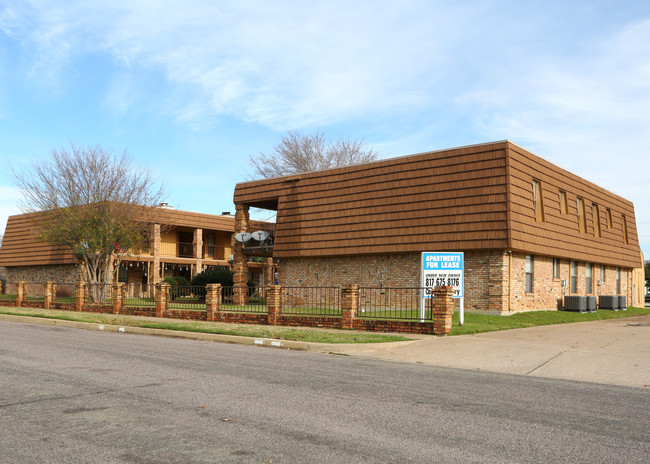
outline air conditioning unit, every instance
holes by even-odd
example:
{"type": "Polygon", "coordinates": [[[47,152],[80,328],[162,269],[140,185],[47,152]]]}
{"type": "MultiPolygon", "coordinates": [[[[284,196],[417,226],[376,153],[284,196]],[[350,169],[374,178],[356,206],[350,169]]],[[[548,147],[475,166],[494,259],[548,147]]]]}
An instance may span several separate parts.
{"type": "Polygon", "coordinates": [[[627,309],[626,296],[624,295],[619,295],[618,298],[618,308],[622,310],[626,310],[627,309]]]}
{"type": "Polygon", "coordinates": [[[565,296],[564,311],[572,311],[587,312],[587,296],[565,296]]]}
{"type": "Polygon", "coordinates": [[[597,308],[597,305],[596,296],[587,296],[587,310],[590,312],[595,312],[597,308]]]}
{"type": "Polygon", "coordinates": [[[611,310],[618,311],[619,304],[619,300],[618,296],[614,295],[601,295],[599,298],[599,309],[611,310]]]}

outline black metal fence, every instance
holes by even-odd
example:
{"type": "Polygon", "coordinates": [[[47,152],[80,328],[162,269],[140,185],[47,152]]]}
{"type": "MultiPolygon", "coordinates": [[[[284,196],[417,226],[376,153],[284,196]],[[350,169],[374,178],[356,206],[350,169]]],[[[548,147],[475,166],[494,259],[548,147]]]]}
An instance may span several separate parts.
{"type": "Polygon", "coordinates": [[[282,287],[282,314],[294,314],[317,316],[341,316],[340,295],[341,292],[339,287],[282,287]]]}
{"type": "Polygon", "coordinates": [[[172,310],[176,309],[185,310],[206,310],[206,286],[177,285],[179,286],[171,286],[169,289],[169,300],[168,307],[172,310]]]}
{"type": "Polygon", "coordinates": [[[359,302],[357,314],[358,318],[375,319],[408,320],[428,321],[432,320],[432,316],[431,305],[432,301],[430,297],[423,298],[427,289],[415,287],[409,288],[403,288],[361,287],[359,290],[359,302]]]}
{"type": "Polygon", "coordinates": [[[265,291],[263,287],[248,287],[248,302],[244,305],[235,305],[234,300],[235,288],[231,286],[229,287],[222,287],[222,300],[221,311],[230,312],[239,312],[262,313],[267,312],[266,304],[265,291]]]}
{"type": "Polygon", "coordinates": [[[106,284],[88,284],[86,288],[87,292],[86,299],[86,303],[92,305],[108,305],[112,304],[112,285],[106,284]]]}
{"type": "Polygon", "coordinates": [[[75,283],[56,283],[54,286],[54,302],[61,304],[75,304],[75,295],[76,287],[75,283]]]}
{"type": "Polygon", "coordinates": [[[125,284],[124,301],[124,306],[141,307],[156,307],[155,298],[155,284],[125,284]]]}
{"type": "Polygon", "coordinates": [[[44,284],[39,282],[25,282],[25,289],[26,293],[25,298],[26,301],[30,301],[41,302],[45,300],[44,284]]]}
{"type": "Polygon", "coordinates": [[[12,282],[7,281],[2,285],[0,285],[0,299],[7,300],[15,300],[17,295],[17,282],[12,282]]]}

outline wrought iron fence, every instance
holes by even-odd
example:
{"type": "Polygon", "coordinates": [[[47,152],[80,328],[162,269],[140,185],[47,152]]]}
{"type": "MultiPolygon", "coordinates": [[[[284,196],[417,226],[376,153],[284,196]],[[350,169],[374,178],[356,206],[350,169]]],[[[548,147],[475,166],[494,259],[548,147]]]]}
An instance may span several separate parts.
{"type": "Polygon", "coordinates": [[[40,302],[45,300],[44,284],[40,282],[25,282],[25,301],[33,301],[40,302]]]}
{"type": "Polygon", "coordinates": [[[65,304],[73,304],[75,301],[75,295],[76,285],[73,283],[56,283],[53,288],[54,298],[54,303],[65,304]]]}
{"type": "Polygon", "coordinates": [[[340,288],[336,287],[282,287],[282,310],[283,314],[295,314],[319,316],[341,316],[340,297],[340,288]]]}
{"type": "Polygon", "coordinates": [[[4,285],[0,285],[0,299],[7,300],[15,300],[17,296],[17,283],[13,282],[5,281],[4,285]]]}
{"type": "Polygon", "coordinates": [[[87,286],[86,303],[93,305],[112,305],[112,285],[108,284],[88,284],[87,286]]]}
{"type": "Polygon", "coordinates": [[[179,286],[171,286],[169,289],[169,302],[168,306],[170,310],[177,309],[204,310],[206,309],[206,286],[177,285],[179,286]]]}
{"type": "Polygon", "coordinates": [[[221,311],[230,312],[241,312],[262,313],[267,311],[266,305],[265,290],[263,287],[247,287],[248,297],[247,304],[236,304],[235,291],[235,287],[229,286],[231,287],[222,287],[222,298],[221,311]]]}
{"type": "Polygon", "coordinates": [[[155,298],[155,284],[128,284],[125,286],[124,299],[124,306],[143,307],[156,307],[155,298]]]}
{"type": "Polygon", "coordinates": [[[425,320],[432,320],[431,301],[431,297],[423,298],[427,289],[414,287],[412,288],[403,288],[361,287],[359,291],[359,301],[357,317],[371,319],[414,320],[420,321],[425,320]]]}

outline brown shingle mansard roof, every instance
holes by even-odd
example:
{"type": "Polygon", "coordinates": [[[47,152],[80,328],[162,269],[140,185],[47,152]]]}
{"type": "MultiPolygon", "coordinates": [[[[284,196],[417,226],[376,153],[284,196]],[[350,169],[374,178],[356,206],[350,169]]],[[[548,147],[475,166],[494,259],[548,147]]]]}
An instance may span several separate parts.
{"type": "MultiPolygon", "coordinates": [[[[50,244],[38,241],[38,221],[39,213],[31,213],[9,217],[0,253],[0,266],[52,265],[57,264],[71,264],[77,261],[69,250],[56,247],[50,244]]],[[[234,216],[218,216],[170,209],[160,208],[157,214],[159,222],[166,225],[188,228],[199,228],[234,232],[234,216]]]]}
{"type": "Polygon", "coordinates": [[[457,250],[502,249],[624,267],[641,267],[633,203],[544,160],[507,140],[491,143],[430,152],[365,164],[237,184],[234,196],[235,203],[278,210],[274,256],[281,257],[327,256],[457,250]],[[533,178],[541,183],[544,222],[536,222],[532,184],[533,178]],[[576,202],[578,197],[584,198],[587,229],[584,234],[579,231],[576,202]],[[595,237],[591,203],[599,205],[601,237],[595,237]],[[569,211],[565,215],[560,211],[559,190],[566,191],[569,211]],[[624,244],[622,215],[626,215],[629,244],[624,244]],[[606,215],[607,207],[613,212],[613,228],[607,228],[606,215]]]}

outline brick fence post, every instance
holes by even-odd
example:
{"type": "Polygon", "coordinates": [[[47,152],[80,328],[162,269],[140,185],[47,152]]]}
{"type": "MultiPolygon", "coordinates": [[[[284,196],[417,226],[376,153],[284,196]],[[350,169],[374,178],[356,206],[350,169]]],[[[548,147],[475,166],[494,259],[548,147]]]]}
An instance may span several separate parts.
{"type": "Polygon", "coordinates": [[[206,318],[207,321],[218,321],[222,319],[220,313],[221,309],[222,293],[222,289],[221,284],[211,284],[206,284],[206,307],[207,311],[206,318]]]}
{"type": "Polygon", "coordinates": [[[282,313],[282,287],[278,285],[273,285],[267,289],[266,303],[268,314],[268,325],[277,325],[281,317],[282,313]]]}
{"type": "Polygon", "coordinates": [[[86,295],[86,283],[83,281],[78,281],[75,286],[75,311],[82,311],[85,303],[86,295]]]}
{"type": "Polygon", "coordinates": [[[171,285],[165,282],[155,284],[156,290],[156,295],[155,299],[156,303],[156,317],[165,318],[168,311],[169,292],[171,285]]]}
{"type": "Polygon", "coordinates": [[[17,285],[16,304],[15,302],[16,307],[21,307],[27,296],[26,287],[26,285],[24,281],[20,281],[15,285],[17,285]]]}
{"type": "Polygon", "coordinates": [[[453,298],[452,297],[454,290],[452,286],[440,286],[434,288],[433,315],[433,330],[435,335],[446,335],[450,333],[452,329],[452,317],[454,310],[453,298]]]}
{"type": "Polygon", "coordinates": [[[342,319],[341,323],[343,329],[354,329],[354,321],[356,320],[359,300],[359,289],[358,285],[349,285],[341,288],[341,309],[342,319]]]}
{"type": "Polygon", "coordinates": [[[112,288],[112,294],[113,314],[119,314],[122,310],[124,306],[125,290],[125,286],[124,282],[116,282],[118,283],[113,283],[112,288]]]}
{"type": "Polygon", "coordinates": [[[48,281],[43,284],[44,304],[44,309],[49,309],[52,307],[54,300],[54,282],[48,281]]]}

